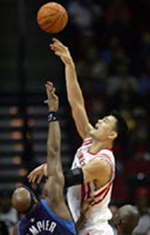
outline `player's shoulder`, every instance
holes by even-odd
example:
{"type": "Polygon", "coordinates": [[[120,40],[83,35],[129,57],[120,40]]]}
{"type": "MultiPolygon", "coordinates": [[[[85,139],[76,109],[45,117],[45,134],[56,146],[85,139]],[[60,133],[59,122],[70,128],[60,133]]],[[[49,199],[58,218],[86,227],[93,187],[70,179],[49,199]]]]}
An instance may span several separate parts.
{"type": "Polygon", "coordinates": [[[98,159],[102,159],[106,160],[113,165],[115,164],[115,159],[112,149],[101,149],[98,153],[96,157],[98,159]]]}

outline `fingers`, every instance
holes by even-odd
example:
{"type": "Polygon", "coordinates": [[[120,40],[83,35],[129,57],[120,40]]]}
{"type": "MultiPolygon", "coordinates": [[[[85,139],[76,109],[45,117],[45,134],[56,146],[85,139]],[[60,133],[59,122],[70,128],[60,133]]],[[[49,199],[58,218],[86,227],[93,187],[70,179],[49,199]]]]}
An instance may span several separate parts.
{"type": "Polygon", "coordinates": [[[48,81],[47,81],[45,85],[47,89],[51,92],[55,89],[55,88],[52,82],[48,81]]]}
{"type": "Polygon", "coordinates": [[[54,38],[52,39],[52,43],[49,44],[51,45],[49,45],[52,50],[56,52],[57,51],[61,52],[62,53],[66,51],[66,48],[58,39],[54,38]]]}
{"type": "Polygon", "coordinates": [[[49,92],[51,95],[55,94],[56,88],[54,87],[52,82],[48,81],[47,82],[45,85],[49,96],[49,92]]]}
{"type": "Polygon", "coordinates": [[[43,176],[44,175],[39,175],[38,179],[37,180],[37,184],[39,184],[40,183],[43,176]]]}
{"type": "MultiPolygon", "coordinates": [[[[44,85],[46,86],[46,91],[48,99],[50,99],[52,96],[53,98],[56,90],[55,87],[54,87],[52,82],[48,82],[44,85]]],[[[47,103],[47,101],[44,101],[44,103],[47,103]]]]}
{"type": "Polygon", "coordinates": [[[61,45],[65,46],[61,43],[61,41],[56,38],[52,38],[52,40],[55,44],[55,42],[60,45],[61,45]]]}
{"type": "Polygon", "coordinates": [[[28,180],[30,183],[33,182],[33,178],[34,174],[32,173],[30,173],[27,178],[28,178],[28,180]]]}

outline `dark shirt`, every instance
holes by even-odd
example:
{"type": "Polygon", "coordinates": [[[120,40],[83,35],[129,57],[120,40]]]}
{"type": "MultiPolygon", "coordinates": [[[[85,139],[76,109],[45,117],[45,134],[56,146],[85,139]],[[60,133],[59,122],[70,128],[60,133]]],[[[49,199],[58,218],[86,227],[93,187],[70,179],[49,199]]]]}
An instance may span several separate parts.
{"type": "Polygon", "coordinates": [[[28,215],[27,215],[24,217],[19,221],[18,230],[18,234],[21,235],[46,235],[50,234],[57,235],[74,235],[76,234],[75,230],[75,226],[73,222],[74,221],[66,221],[56,216],[52,211],[47,204],[45,200],[41,199],[34,210],[28,215]]]}

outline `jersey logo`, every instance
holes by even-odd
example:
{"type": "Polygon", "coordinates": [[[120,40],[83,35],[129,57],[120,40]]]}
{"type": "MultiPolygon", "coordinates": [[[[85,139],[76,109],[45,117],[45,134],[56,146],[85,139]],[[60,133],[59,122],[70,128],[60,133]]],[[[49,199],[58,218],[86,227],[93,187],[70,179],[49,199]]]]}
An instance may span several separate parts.
{"type": "Polygon", "coordinates": [[[77,156],[79,161],[79,163],[81,166],[85,165],[84,156],[82,152],[80,152],[82,151],[78,152],[77,156]]]}

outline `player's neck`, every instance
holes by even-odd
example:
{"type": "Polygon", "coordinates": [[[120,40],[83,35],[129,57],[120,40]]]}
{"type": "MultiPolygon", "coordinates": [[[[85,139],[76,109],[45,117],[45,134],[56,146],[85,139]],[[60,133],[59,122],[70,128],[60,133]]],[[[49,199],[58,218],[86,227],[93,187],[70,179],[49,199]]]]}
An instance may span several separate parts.
{"type": "Polygon", "coordinates": [[[93,153],[94,154],[98,152],[103,149],[112,149],[112,147],[113,147],[111,142],[100,142],[93,139],[92,145],[91,146],[89,150],[89,152],[93,153]]]}
{"type": "Polygon", "coordinates": [[[34,203],[32,207],[25,213],[26,216],[30,215],[35,209],[36,208],[38,203],[34,203]]]}

